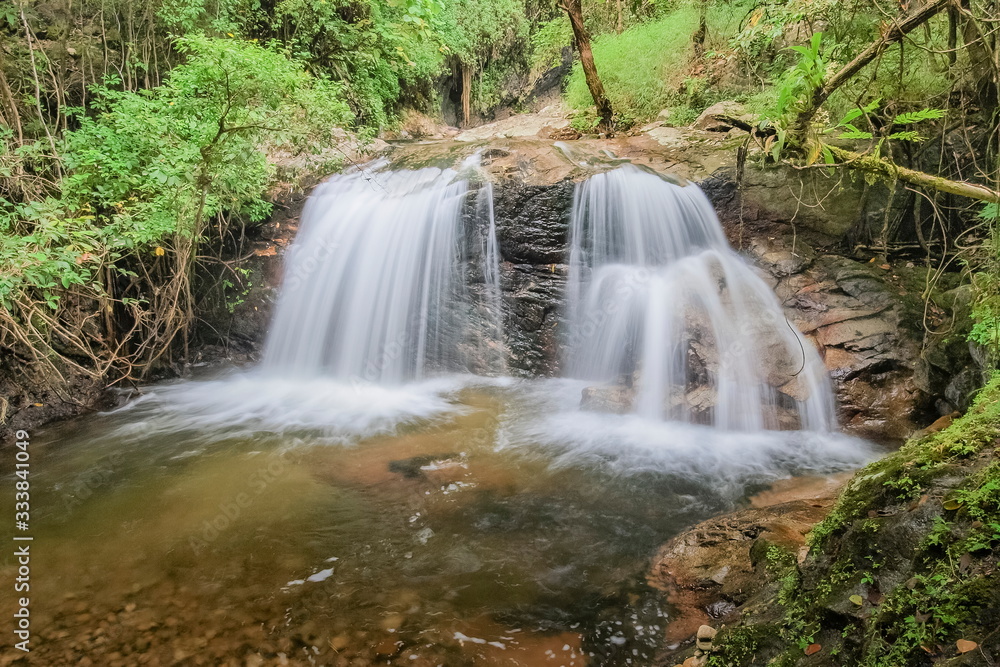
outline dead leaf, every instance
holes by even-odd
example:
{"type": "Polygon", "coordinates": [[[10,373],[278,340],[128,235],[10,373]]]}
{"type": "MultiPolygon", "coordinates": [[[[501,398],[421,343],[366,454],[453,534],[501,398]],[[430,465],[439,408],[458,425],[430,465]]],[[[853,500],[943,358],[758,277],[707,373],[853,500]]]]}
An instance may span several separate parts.
{"type": "Polygon", "coordinates": [[[849,600],[855,605],[859,607],[863,605],[863,600],[862,596],[856,594],[850,596],[849,600]]]}
{"type": "Polygon", "coordinates": [[[805,648],[805,655],[810,656],[817,653],[821,650],[822,646],[818,643],[814,643],[805,648]]]}
{"type": "Polygon", "coordinates": [[[157,256],[164,256],[165,252],[164,248],[157,246],[154,250],[154,254],[157,256]]]}
{"type": "Polygon", "coordinates": [[[869,592],[867,598],[870,604],[876,606],[880,604],[884,597],[878,588],[873,588],[869,592]]]}
{"type": "Polygon", "coordinates": [[[926,623],[930,619],[931,615],[930,613],[924,613],[917,611],[919,612],[915,612],[915,620],[919,623],[926,623]]]}
{"type": "Polygon", "coordinates": [[[42,403],[33,403],[33,406],[36,407],[43,407],[44,404],[42,403]]]}
{"type": "Polygon", "coordinates": [[[963,639],[959,639],[956,643],[957,649],[960,654],[963,654],[969,652],[978,648],[978,644],[974,641],[963,639]]]}
{"type": "Polygon", "coordinates": [[[265,248],[256,249],[253,253],[257,256],[268,257],[276,255],[276,248],[273,246],[269,246],[265,248]]]}
{"type": "Polygon", "coordinates": [[[962,507],[963,504],[962,501],[955,499],[950,499],[943,502],[943,509],[951,511],[957,510],[962,507]]]}
{"type": "Polygon", "coordinates": [[[878,267],[881,269],[886,270],[890,269],[890,265],[888,264],[883,264],[878,267]]]}
{"type": "Polygon", "coordinates": [[[962,573],[968,572],[971,568],[972,564],[972,557],[970,553],[966,553],[961,556],[959,563],[959,568],[962,573]]]}

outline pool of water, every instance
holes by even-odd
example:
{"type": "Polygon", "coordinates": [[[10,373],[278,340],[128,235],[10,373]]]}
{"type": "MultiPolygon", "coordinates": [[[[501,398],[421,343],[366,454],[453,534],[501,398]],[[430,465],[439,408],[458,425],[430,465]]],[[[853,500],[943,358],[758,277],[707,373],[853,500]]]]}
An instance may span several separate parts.
{"type": "MultiPolygon", "coordinates": [[[[865,444],[842,436],[793,433],[744,434],[579,411],[581,383],[561,380],[495,380],[455,376],[397,388],[330,382],[280,380],[251,372],[198,381],[152,386],[122,409],[73,421],[32,434],[32,647],[28,665],[204,664],[209,665],[647,665],[655,659],[669,612],[661,596],[645,584],[646,569],[657,547],[684,527],[733,505],[776,478],[855,467],[871,454],[865,444]]],[[[17,569],[10,554],[0,559],[5,578],[17,569]]],[[[14,602],[5,595],[0,610],[8,619],[14,602]]]]}

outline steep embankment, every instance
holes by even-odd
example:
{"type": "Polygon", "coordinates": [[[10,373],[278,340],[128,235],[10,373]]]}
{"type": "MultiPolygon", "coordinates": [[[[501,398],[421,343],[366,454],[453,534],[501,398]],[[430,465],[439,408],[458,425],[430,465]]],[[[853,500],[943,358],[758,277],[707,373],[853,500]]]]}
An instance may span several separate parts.
{"type": "MultiPolygon", "coordinates": [[[[809,534],[803,549],[774,523],[779,515],[787,529],[791,510],[739,525],[758,528],[727,565],[744,575],[736,588],[704,579],[700,601],[724,609],[713,651],[696,657],[694,648],[662,658],[661,664],[703,664],[740,667],[747,665],[859,665],[867,667],[906,667],[924,665],[994,665],[1000,656],[1000,451],[1000,377],[995,377],[981,392],[966,414],[942,431],[909,441],[904,447],[856,473],[827,515],[809,534]]],[[[677,569],[677,548],[664,550],[652,573],[652,581],[676,592],[681,590],[669,574],[677,569]]],[[[705,536],[694,530],[675,539],[671,544],[694,540],[705,546],[705,536]]],[[[810,504],[820,512],[823,502],[810,504]]]]}

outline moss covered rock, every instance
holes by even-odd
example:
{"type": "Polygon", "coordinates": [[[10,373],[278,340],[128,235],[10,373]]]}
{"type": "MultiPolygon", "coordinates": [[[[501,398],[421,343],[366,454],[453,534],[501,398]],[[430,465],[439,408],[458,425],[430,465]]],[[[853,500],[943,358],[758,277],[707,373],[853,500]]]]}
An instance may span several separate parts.
{"type": "Polygon", "coordinates": [[[1000,656],[1000,493],[1000,379],[998,375],[982,389],[967,413],[944,430],[907,443],[904,447],[860,471],[846,487],[830,514],[809,534],[809,551],[803,562],[789,565],[781,575],[781,589],[744,605],[742,618],[720,632],[710,664],[720,666],[765,665],[857,665],[865,667],[907,667],[932,664],[993,665],[1000,656]]]}

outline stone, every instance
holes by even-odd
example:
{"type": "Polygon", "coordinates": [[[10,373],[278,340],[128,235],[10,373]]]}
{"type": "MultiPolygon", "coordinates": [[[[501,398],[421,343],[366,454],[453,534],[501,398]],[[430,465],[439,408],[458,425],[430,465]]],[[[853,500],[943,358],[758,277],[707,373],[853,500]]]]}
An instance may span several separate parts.
{"type": "Polygon", "coordinates": [[[712,105],[705,110],[691,126],[696,129],[715,132],[727,132],[735,126],[730,122],[721,120],[716,116],[727,116],[753,124],[753,116],[747,114],[745,107],[740,103],[733,101],[723,101],[712,105]]]}
{"type": "Polygon", "coordinates": [[[644,133],[662,146],[679,148],[688,145],[689,142],[683,130],[678,128],[663,126],[658,126],[644,133]]]}
{"type": "Polygon", "coordinates": [[[668,601],[675,610],[665,630],[667,644],[679,644],[692,637],[707,636],[710,622],[714,619],[724,622],[739,611],[739,607],[767,584],[766,564],[755,560],[754,554],[767,554],[769,544],[796,553],[805,542],[805,534],[828,513],[848,475],[828,480],[812,478],[799,483],[788,480],[776,484],[770,499],[763,493],[758,500],[762,507],[742,510],[704,521],[668,541],[655,556],[647,580],[650,585],[665,592],[668,601]]]}
{"type": "Polygon", "coordinates": [[[895,332],[896,326],[885,318],[873,317],[867,318],[856,318],[820,328],[817,332],[817,339],[823,346],[836,346],[867,339],[878,334],[885,334],[895,332]]]}
{"type": "Polygon", "coordinates": [[[554,130],[570,127],[570,122],[561,108],[554,106],[546,108],[535,114],[518,114],[505,119],[483,125],[460,132],[455,138],[458,142],[469,142],[490,141],[503,138],[538,137],[546,136],[554,130]]]}
{"type": "Polygon", "coordinates": [[[701,625],[698,629],[696,637],[696,647],[701,650],[707,652],[712,650],[713,642],[717,632],[714,628],[708,625],[701,625]]]}

